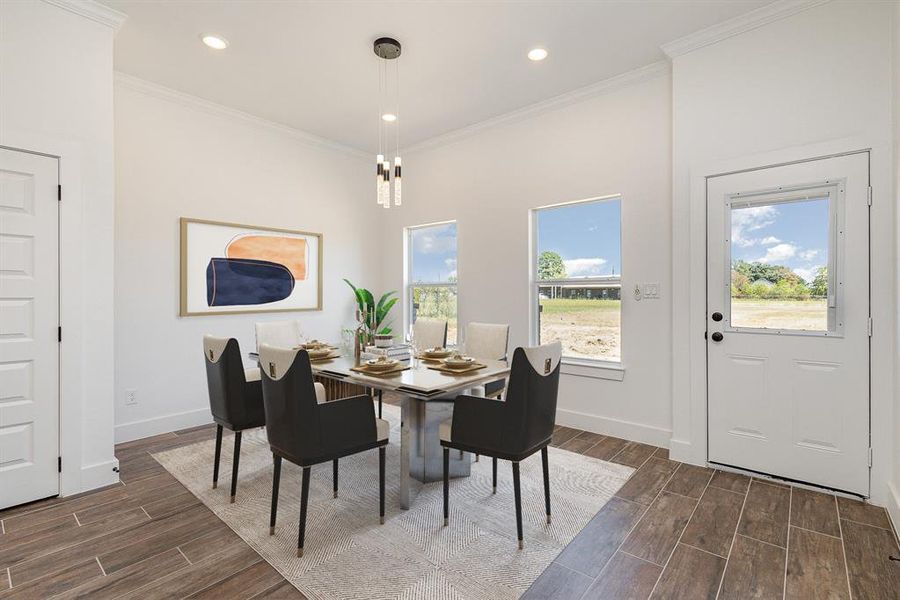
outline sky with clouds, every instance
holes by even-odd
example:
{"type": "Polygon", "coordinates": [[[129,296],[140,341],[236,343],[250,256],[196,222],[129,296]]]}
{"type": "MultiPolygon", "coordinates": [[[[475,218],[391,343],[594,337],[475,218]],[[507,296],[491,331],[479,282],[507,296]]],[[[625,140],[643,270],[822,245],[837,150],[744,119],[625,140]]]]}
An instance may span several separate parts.
{"type": "Polygon", "coordinates": [[[537,213],[538,242],[538,252],[555,251],[561,256],[565,264],[568,277],[583,277],[621,275],[621,249],[620,228],[621,201],[611,200],[573,204],[542,210],[537,213]]]}
{"type": "Polygon", "coordinates": [[[412,281],[417,282],[437,283],[449,281],[451,277],[457,277],[457,227],[455,222],[439,225],[419,228],[411,230],[412,272],[412,281]]]}
{"type": "Polygon", "coordinates": [[[808,282],[812,281],[818,268],[827,264],[829,225],[829,208],[827,199],[812,200],[742,208],[732,207],[732,229],[731,233],[732,259],[786,266],[808,282]]]}

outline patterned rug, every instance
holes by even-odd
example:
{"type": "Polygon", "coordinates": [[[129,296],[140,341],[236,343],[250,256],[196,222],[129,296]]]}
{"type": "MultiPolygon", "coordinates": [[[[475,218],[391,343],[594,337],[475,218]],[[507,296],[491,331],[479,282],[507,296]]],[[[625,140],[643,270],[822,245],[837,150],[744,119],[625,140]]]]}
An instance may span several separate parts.
{"type": "Polygon", "coordinates": [[[383,417],[391,422],[391,442],[387,449],[386,523],[379,526],[377,450],[373,450],[340,460],[340,498],[332,499],[331,462],[312,468],[304,558],[296,558],[301,469],[287,461],[283,462],[276,535],[268,536],[273,461],[262,429],[243,433],[237,503],[229,504],[231,445],[223,442],[219,487],[213,491],[211,481],[214,440],[207,441],[155,454],[156,459],[300,591],[310,599],[421,599],[495,599],[519,597],[630,476],[634,469],[550,447],[549,458],[551,477],[552,526],[545,523],[540,452],[521,463],[521,477],[525,550],[517,549],[511,467],[508,462],[499,461],[497,495],[491,494],[491,460],[473,461],[471,477],[450,480],[450,526],[442,527],[442,483],[424,484],[407,512],[398,506],[400,408],[385,404],[383,417]]]}

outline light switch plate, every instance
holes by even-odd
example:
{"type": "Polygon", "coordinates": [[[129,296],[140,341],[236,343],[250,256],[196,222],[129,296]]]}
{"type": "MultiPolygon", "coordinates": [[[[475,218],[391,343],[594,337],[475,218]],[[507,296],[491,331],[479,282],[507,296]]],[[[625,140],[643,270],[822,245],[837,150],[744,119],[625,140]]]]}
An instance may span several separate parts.
{"type": "Polygon", "coordinates": [[[660,295],[660,285],[657,281],[652,283],[644,283],[639,285],[641,289],[643,298],[648,299],[659,299],[660,295]]]}

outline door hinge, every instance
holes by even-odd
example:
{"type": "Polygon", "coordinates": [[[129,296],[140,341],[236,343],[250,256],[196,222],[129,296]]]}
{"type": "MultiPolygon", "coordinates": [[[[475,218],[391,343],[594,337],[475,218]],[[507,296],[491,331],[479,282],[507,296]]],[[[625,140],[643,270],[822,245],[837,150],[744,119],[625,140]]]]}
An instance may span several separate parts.
{"type": "Polygon", "coordinates": [[[868,329],[867,331],[869,337],[872,337],[873,333],[873,319],[869,316],[867,325],[868,329]]]}
{"type": "Polygon", "coordinates": [[[62,329],[60,325],[58,328],[58,342],[61,342],[62,340],[62,329]]]}
{"type": "Polygon", "coordinates": [[[58,472],[61,473],[62,471],[62,459],[60,455],[58,458],[58,472]]]}
{"type": "Polygon", "coordinates": [[[58,201],[61,201],[62,199],[62,186],[60,185],[58,185],[58,201]]]}
{"type": "Polygon", "coordinates": [[[873,202],[873,190],[871,186],[869,186],[867,190],[867,202],[868,206],[872,206],[873,202]]]}
{"type": "Polygon", "coordinates": [[[871,468],[873,465],[873,451],[871,447],[869,447],[868,452],[868,466],[871,468]]]}

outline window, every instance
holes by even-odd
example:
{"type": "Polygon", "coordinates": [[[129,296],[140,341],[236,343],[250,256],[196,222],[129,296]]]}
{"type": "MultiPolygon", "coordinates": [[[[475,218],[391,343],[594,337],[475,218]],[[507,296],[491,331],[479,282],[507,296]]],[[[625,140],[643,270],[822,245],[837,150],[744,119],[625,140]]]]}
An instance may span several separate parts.
{"type": "Polygon", "coordinates": [[[408,327],[419,317],[424,317],[444,319],[448,321],[448,329],[447,342],[449,346],[457,343],[457,227],[455,221],[409,228],[407,246],[408,265],[406,299],[407,303],[408,327]]]}
{"type": "Polygon", "coordinates": [[[621,362],[621,199],[617,196],[541,208],[533,211],[534,254],[533,259],[533,301],[535,305],[537,343],[561,341],[564,358],[594,361],[621,362]]]}
{"type": "Polygon", "coordinates": [[[726,325],[729,330],[737,331],[749,329],[777,332],[817,332],[823,335],[840,330],[836,308],[834,256],[835,222],[838,214],[836,201],[840,190],[833,186],[788,192],[731,197],[727,202],[730,215],[727,249],[729,253],[730,279],[726,325]]]}

